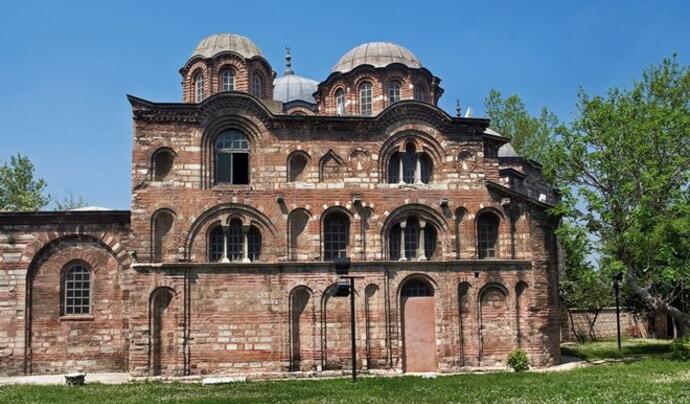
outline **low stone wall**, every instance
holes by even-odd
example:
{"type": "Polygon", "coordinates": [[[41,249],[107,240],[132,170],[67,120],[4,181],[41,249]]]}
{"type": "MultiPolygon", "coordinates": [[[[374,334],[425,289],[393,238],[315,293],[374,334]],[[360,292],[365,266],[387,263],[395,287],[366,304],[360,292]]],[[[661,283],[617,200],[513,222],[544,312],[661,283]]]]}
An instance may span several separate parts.
{"type": "MultiPolygon", "coordinates": [[[[577,341],[576,334],[587,339],[593,339],[590,335],[590,324],[594,317],[593,313],[583,310],[571,310],[570,313],[564,311],[561,320],[561,341],[577,341]]],[[[606,308],[599,312],[594,325],[593,336],[596,339],[605,339],[616,338],[617,334],[616,317],[616,309],[615,308],[606,308]]],[[[648,321],[637,315],[621,310],[620,315],[622,337],[648,337],[648,321]]]]}

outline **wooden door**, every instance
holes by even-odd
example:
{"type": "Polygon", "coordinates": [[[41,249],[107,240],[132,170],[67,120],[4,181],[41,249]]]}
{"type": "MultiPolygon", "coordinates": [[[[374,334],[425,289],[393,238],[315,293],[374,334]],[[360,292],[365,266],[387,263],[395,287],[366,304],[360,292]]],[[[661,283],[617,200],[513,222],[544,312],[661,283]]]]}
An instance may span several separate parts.
{"type": "Polygon", "coordinates": [[[404,372],[437,372],[436,349],[435,311],[434,296],[413,296],[411,297],[404,297],[402,301],[403,307],[404,358],[404,372]]]}

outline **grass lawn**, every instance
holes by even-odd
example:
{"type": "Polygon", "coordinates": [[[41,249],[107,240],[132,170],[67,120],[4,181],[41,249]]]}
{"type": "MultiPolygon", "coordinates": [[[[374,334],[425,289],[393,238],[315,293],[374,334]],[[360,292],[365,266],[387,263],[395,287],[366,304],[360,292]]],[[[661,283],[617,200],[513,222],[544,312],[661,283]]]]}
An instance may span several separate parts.
{"type": "Polygon", "coordinates": [[[587,360],[632,357],[644,357],[664,355],[670,352],[671,340],[637,339],[628,339],[622,341],[622,351],[618,351],[616,340],[610,340],[593,342],[589,342],[581,344],[571,343],[564,343],[561,350],[563,355],[574,356],[587,360]]]}
{"type": "MultiPolygon", "coordinates": [[[[362,402],[370,403],[435,402],[537,402],[541,403],[562,402],[690,402],[690,362],[671,361],[663,355],[653,355],[636,362],[596,366],[563,372],[543,373],[519,373],[469,374],[425,379],[417,377],[363,378],[353,385],[349,379],[255,382],[207,387],[196,384],[135,383],[117,386],[92,384],[80,387],[54,386],[20,386],[0,387],[0,403],[21,402],[89,403],[182,402],[212,403],[227,402],[267,402],[271,403],[292,402],[314,403],[335,402],[349,403],[362,402]]],[[[606,351],[606,342],[572,348],[590,355],[599,355],[606,351]]],[[[631,353],[638,353],[640,348],[632,349],[639,344],[630,343],[631,353]]]]}

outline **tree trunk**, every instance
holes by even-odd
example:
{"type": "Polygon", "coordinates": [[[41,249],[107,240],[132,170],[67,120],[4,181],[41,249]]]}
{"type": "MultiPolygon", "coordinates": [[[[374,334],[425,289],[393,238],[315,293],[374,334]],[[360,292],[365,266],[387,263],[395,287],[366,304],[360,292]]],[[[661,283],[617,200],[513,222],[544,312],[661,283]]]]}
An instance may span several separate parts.
{"type": "Polygon", "coordinates": [[[595,311],[593,320],[590,323],[588,318],[589,328],[589,336],[591,341],[595,341],[597,339],[594,331],[594,327],[601,309],[595,311]]]}
{"type": "Polygon", "coordinates": [[[645,305],[663,314],[671,316],[679,327],[682,334],[684,334],[685,330],[690,329],[690,316],[657,296],[652,295],[648,290],[639,285],[639,281],[635,275],[634,267],[628,265],[628,270],[626,276],[627,282],[634,294],[642,300],[645,305]]]}

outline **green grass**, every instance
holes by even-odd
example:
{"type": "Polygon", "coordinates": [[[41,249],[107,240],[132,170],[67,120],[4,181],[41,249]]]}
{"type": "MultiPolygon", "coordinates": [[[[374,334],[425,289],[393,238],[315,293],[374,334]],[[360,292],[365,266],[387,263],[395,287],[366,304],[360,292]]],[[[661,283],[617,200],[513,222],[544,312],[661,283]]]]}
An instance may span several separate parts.
{"type": "Polygon", "coordinates": [[[611,340],[581,343],[583,344],[567,343],[563,344],[561,350],[563,355],[573,356],[581,358],[585,360],[612,359],[617,359],[631,357],[644,357],[664,355],[670,353],[671,345],[671,340],[635,339],[623,340],[622,351],[617,350],[617,340],[611,340]]]}
{"type": "MultiPolygon", "coordinates": [[[[690,362],[674,361],[666,358],[667,344],[646,341],[626,341],[627,352],[637,355],[645,355],[641,361],[593,366],[564,372],[468,374],[425,379],[417,377],[363,378],[353,385],[349,379],[254,382],[205,387],[198,384],[133,383],[122,385],[104,385],[94,384],[78,387],[56,386],[18,386],[0,387],[0,403],[137,403],[168,402],[218,403],[225,402],[250,403],[369,403],[506,402],[510,403],[593,402],[609,403],[626,402],[690,402],[690,362]]],[[[592,358],[615,353],[615,342],[596,342],[566,348],[592,358]]]]}

